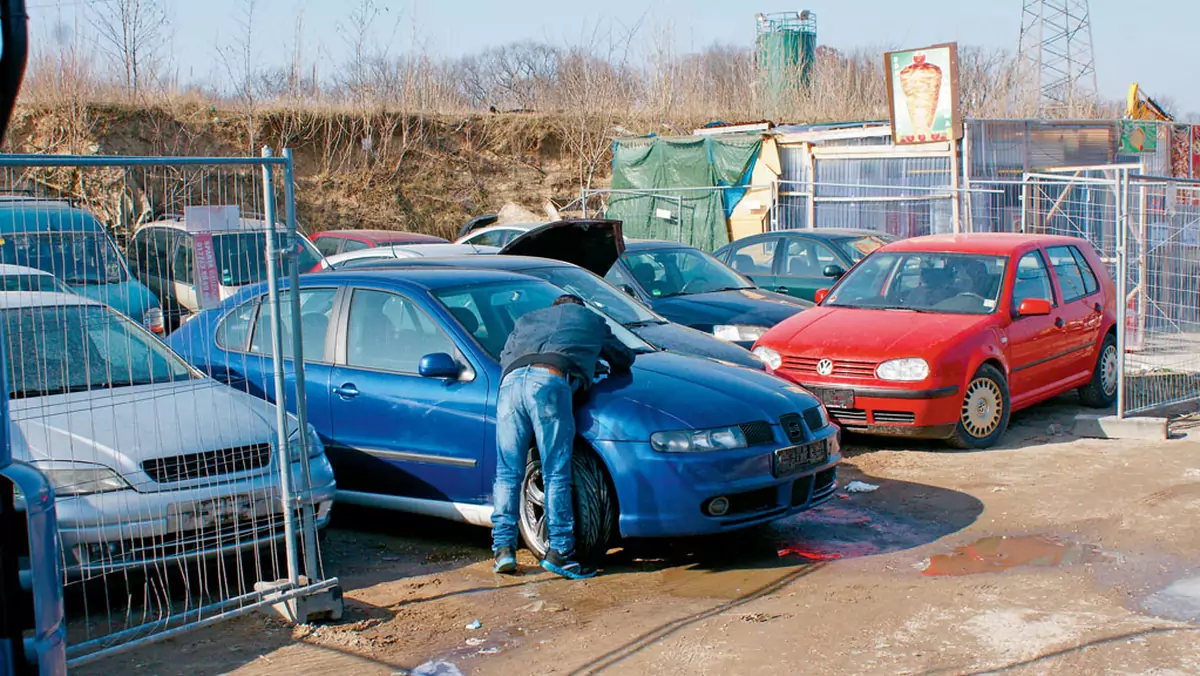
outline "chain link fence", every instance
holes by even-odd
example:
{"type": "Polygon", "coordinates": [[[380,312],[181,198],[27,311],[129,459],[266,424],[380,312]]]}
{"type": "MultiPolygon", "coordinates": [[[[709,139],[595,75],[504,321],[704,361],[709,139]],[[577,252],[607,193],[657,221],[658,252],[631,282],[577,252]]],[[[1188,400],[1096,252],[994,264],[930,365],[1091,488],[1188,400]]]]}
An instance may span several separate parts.
{"type": "Polygon", "coordinates": [[[277,603],[301,621],[323,598],[330,614],[341,613],[337,582],[323,575],[316,531],[329,520],[335,484],[321,442],[305,421],[303,372],[290,366],[300,362],[304,339],[296,300],[284,292],[284,281],[308,269],[307,250],[295,233],[291,158],[131,158],[0,156],[0,285],[11,415],[17,435],[13,457],[36,465],[54,484],[66,587],[70,663],[74,665],[277,603]],[[252,285],[264,296],[250,349],[244,354],[218,350],[221,339],[190,325],[197,313],[252,285]],[[193,368],[171,348],[185,343],[209,352],[206,364],[237,361],[237,371],[250,362],[275,374],[273,390],[253,393],[243,382],[222,382],[193,368]]]}

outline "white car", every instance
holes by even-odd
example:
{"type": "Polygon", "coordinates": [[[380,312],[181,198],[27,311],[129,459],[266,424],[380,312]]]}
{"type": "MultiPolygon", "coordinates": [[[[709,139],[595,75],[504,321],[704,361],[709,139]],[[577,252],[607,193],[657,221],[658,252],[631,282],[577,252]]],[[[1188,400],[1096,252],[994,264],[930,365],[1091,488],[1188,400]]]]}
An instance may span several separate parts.
{"type": "Polygon", "coordinates": [[[543,223],[529,223],[527,224],[512,224],[491,226],[468,232],[456,240],[456,244],[471,244],[485,246],[502,247],[513,239],[527,231],[545,224],[543,223]]]}
{"type": "MultiPolygon", "coordinates": [[[[93,577],[128,568],[222,555],[273,542],[283,536],[274,405],[203,376],[142,327],[104,305],[79,296],[54,293],[0,293],[0,315],[4,323],[14,458],[37,466],[53,484],[66,573],[73,577],[93,577]]],[[[336,485],[320,439],[310,425],[307,431],[312,491],[309,498],[319,527],[328,524],[336,485]]],[[[301,486],[301,471],[298,462],[292,465],[293,486],[301,486]]],[[[298,443],[299,425],[289,415],[290,437],[298,443]]]]}
{"type": "Polygon", "coordinates": [[[496,254],[500,249],[496,247],[465,244],[433,243],[427,244],[395,245],[364,249],[330,256],[322,262],[322,269],[333,269],[373,263],[383,260],[428,257],[441,257],[480,254],[496,254]]]}
{"type": "Polygon", "coordinates": [[[68,286],[52,274],[40,269],[20,265],[6,264],[0,264],[0,292],[52,292],[68,294],[74,293],[68,286]]]}

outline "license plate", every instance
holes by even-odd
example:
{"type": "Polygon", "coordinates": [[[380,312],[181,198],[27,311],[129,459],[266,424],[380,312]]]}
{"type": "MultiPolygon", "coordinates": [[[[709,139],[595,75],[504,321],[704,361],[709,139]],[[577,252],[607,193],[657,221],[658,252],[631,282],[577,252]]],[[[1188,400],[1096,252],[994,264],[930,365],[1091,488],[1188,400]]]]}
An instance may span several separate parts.
{"type": "Polygon", "coordinates": [[[812,388],[812,392],[828,407],[833,408],[853,408],[855,404],[855,394],[853,390],[822,388],[812,388]]]}
{"type": "Polygon", "coordinates": [[[774,454],[774,475],[778,477],[798,472],[810,467],[822,465],[828,460],[828,446],[825,439],[811,444],[784,448],[776,450],[774,454]]]}
{"type": "Polygon", "coordinates": [[[178,527],[185,529],[198,529],[221,524],[232,524],[253,519],[271,513],[271,504],[265,500],[255,500],[247,496],[231,496],[196,503],[190,511],[182,512],[179,516],[178,527]]]}

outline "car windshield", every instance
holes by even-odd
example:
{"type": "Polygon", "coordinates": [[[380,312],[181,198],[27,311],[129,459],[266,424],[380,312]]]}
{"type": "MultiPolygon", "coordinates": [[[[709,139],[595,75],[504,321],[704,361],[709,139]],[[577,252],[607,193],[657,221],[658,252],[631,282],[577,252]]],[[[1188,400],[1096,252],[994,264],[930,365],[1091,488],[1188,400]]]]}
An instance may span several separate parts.
{"type": "Polygon", "coordinates": [[[7,292],[45,292],[72,293],[68,287],[57,279],[49,275],[37,274],[5,274],[0,277],[0,291],[7,292]]]}
{"type": "Polygon", "coordinates": [[[864,236],[862,237],[841,239],[836,240],[836,244],[841,251],[850,258],[850,260],[856,263],[864,258],[876,250],[884,246],[892,240],[877,236],[864,236]]]}
{"type": "MultiPolygon", "coordinates": [[[[234,287],[257,283],[266,280],[266,264],[265,260],[266,240],[266,232],[259,231],[217,234],[213,238],[213,246],[217,267],[221,274],[221,285],[234,287]]],[[[313,245],[306,240],[298,237],[301,247],[301,252],[296,262],[301,273],[307,272],[315,267],[322,258],[313,245]]],[[[286,273],[281,264],[276,270],[281,277],[286,273]]]]}
{"type": "Polygon", "coordinates": [[[116,312],[102,306],[48,306],[12,308],[3,311],[5,330],[9,391],[11,398],[23,398],[183,381],[194,377],[194,372],[161,342],[116,312]]]}
{"type": "Polygon", "coordinates": [[[833,290],[823,305],[828,306],[896,310],[950,314],[991,314],[997,309],[1007,259],[1003,257],[939,252],[896,252],[873,254],[852,270],[833,290]]]}
{"type": "MultiPolygon", "coordinates": [[[[441,289],[433,292],[434,296],[448,309],[460,326],[474,337],[487,353],[497,360],[517,320],[528,312],[550,306],[563,293],[562,289],[542,281],[530,280],[526,282],[500,282],[441,289]]],[[[636,352],[652,352],[653,348],[623,326],[604,314],[597,313],[604,317],[617,339],[636,352]]]]}
{"type": "Polygon", "coordinates": [[[523,273],[545,280],[572,294],[576,295],[592,306],[626,326],[632,326],[667,323],[666,321],[626,295],[586,270],[565,266],[561,267],[547,267],[525,270],[523,273]]]}
{"type": "Polygon", "coordinates": [[[126,273],[120,254],[109,237],[105,233],[91,232],[46,232],[42,233],[21,233],[0,235],[0,262],[43,270],[70,285],[89,284],[116,284],[126,281],[126,273]]]}
{"type": "Polygon", "coordinates": [[[743,277],[711,256],[693,248],[666,248],[628,252],[622,258],[638,283],[649,296],[659,298],[697,294],[727,290],[753,288],[753,284],[743,277]]]}

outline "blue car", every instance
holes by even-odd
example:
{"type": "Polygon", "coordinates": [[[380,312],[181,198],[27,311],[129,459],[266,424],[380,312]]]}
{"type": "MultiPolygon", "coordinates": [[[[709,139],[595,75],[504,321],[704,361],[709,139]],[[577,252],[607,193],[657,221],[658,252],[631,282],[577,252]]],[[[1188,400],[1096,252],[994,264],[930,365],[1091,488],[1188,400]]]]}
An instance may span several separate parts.
{"type": "Polygon", "coordinates": [[[696,248],[672,242],[647,240],[627,240],[623,255],[605,276],[606,281],[629,294],[669,321],[700,330],[749,350],[767,330],[797,313],[813,306],[811,302],[756,287],[754,283],[716,259],[696,248]]]}
{"type": "MultiPolygon", "coordinates": [[[[501,374],[497,358],[517,318],[529,311],[547,306],[564,291],[543,280],[503,271],[423,268],[335,271],[301,277],[300,301],[309,421],[317,428],[334,468],[340,501],[490,525],[492,483],[495,469],[495,409],[501,374]]],[[[574,465],[579,556],[600,557],[617,537],[641,538],[717,533],[759,524],[803,511],[830,498],[836,486],[836,466],[841,457],[837,431],[820,402],[804,390],[763,372],[657,351],[610,318],[612,331],[639,354],[631,373],[604,378],[578,409],[578,445],[574,465]]],[[[201,314],[169,336],[171,346],[203,371],[263,398],[275,399],[262,286],[244,290],[215,309],[201,314]]],[[[532,454],[523,490],[520,529],[528,547],[541,557],[547,545],[539,462],[532,454]]]]}
{"type": "Polygon", "coordinates": [[[65,200],[41,199],[7,196],[0,198],[0,263],[25,266],[46,271],[65,283],[76,293],[109,306],[159,335],[165,331],[164,318],[159,301],[150,290],[130,274],[124,259],[103,225],[89,212],[75,207],[65,200]]]}

